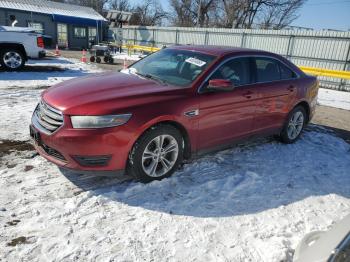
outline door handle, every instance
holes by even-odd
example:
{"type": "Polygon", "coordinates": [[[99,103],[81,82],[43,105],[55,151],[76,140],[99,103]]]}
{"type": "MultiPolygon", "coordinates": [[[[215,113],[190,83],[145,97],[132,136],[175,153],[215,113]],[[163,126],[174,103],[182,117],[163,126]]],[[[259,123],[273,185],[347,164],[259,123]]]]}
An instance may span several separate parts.
{"type": "Polygon", "coordinates": [[[249,99],[252,97],[253,92],[252,91],[248,91],[244,93],[241,95],[249,99]]]}
{"type": "Polygon", "coordinates": [[[286,89],[289,90],[287,91],[294,92],[295,88],[294,86],[290,86],[286,89]]]}

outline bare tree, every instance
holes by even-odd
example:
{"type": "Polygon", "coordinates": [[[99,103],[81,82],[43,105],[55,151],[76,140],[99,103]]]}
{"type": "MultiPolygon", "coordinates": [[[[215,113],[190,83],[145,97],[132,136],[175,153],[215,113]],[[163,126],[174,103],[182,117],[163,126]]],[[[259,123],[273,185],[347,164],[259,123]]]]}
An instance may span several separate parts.
{"type": "Polygon", "coordinates": [[[193,9],[193,0],[170,0],[170,5],[172,9],[171,11],[171,15],[170,15],[173,25],[177,26],[190,27],[195,25],[196,14],[193,9]]]}
{"type": "Polygon", "coordinates": [[[216,10],[216,6],[217,0],[197,0],[196,3],[198,11],[197,12],[197,26],[200,27],[208,26],[210,22],[210,11],[216,10]]]}
{"type": "Polygon", "coordinates": [[[300,8],[307,0],[247,0],[249,1],[222,0],[222,2],[224,13],[224,20],[222,24],[227,27],[230,25],[234,28],[253,28],[251,27],[281,29],[292,23],[297,17],[297,13],[300,8]]]}
{"type": "Polygon", "coordinates": [[[170,5],[172,9],[172,20],[174,25],[181,26],[196,26],[201,27],[208,26],[211,21],[211,12],[215,12],[217,0],[170,0],[170,5]]]}
{"type": "Polygon", "coordinates": [[[146,0],[144,3],[137,6],[132,9],[133,14],[129,23],[132,25],[150,26],[161,25],[163,19],[167,18],[168,14],[163,9],[159,2],[151,0],[146,0]]]}
{"type": "Polygon", "coordinates": [[[130,5],[129,0],[108,0],[107,5],[107,7],[114,10],[125,11],[131,11],[131,9],[132,9],[130,5]]]}
{"type": "Polygon", "coordinates": [[[268,29],[280,29],[284,28],[289,25],[298,17],[297,12],[307,0],[280,0],[275,2],[275,4],[269,6],[262,12],[260,26],[261,24],[261,28],[268,29]]]}

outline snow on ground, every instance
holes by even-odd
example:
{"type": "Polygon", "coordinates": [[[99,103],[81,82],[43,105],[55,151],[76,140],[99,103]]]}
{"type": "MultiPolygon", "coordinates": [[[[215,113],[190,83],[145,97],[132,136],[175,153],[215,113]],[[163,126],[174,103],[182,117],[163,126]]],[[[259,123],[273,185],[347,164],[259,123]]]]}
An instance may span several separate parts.
{"type": "Polygon", "coordinates": [[[50,86],[57,83],[73,78],[83,76],[88,74],[101,72],[102,70],[93,65],[82,63],[77,60],[71,59],[62,58],[58,57],[59,58],[47,58],[40,60],[30,60],[27,64],[24,71],[18,72],[0,72],[0,89],[6,89],[10,87],[27,87],[50,86]]]}
{"type": "Polygon", "coordinates": [[[0,109],[0,117],[1,121],[0,134],[0,139],[5,139],[25,141],[29,139],[28,127],[30,123],[30,119],[33,111],[40,98],[40,94],[44,88],[69,79],[103,71],[94,65],[82,63],[74,59],[58,58],[47,58],[42,60],[30,60],[24,72],[0,72],[0,109]]]}
{"type": "MultiPolygon", "coordinates": [[[[13,152],[0,158],[0,261],[70,261],[239,261],[290,261],[297,244],[306,233],[316,230],[325,230],[350,212],[350,145],[326,130],[312,125],[302,136],[298,142],[292,145],[284,145],[268,138],[239,145],[231,149],[203,157],[185,165],[170,178],[144,185],[124,178],[115,179],[75,175],[59,169],[31,151],[13,152]]],[[[51,73],[37,72],[5,73],[0,71],[0,117],[1,121],[0,140],[27,140],[30,118],[42,90],[38,89],[43,83],[50,84],[47,78],[51,73]],[[34,78],[33,82],[18,82],[13,74],[29,81],[34,78]]],[[[59,65],[73,72],[74,77],[97,70],[92,66],[76,64],[69,59],[59,65]]],[[[61,81],[68,75],[67,70],[57,73],[57,81],[61,81]]],[[[336,106],[345,96],[337,97],[330,91],[336,106]]],[[[324,92],[321,88],[320,98],[324,99],[324,92]]]]}
{"type": "Polygon", "coordinates": [[[31,90],[25,89],[0,89],[0,117],[1,121],[0,134],[0,140],[3,139],[24,141],[29,140],[29,125],[31,120],[31,116],[36,106],[40,99],[40,93],[44,90],[40,89],[35,89],[31,90]]]}
{"type": "Polygon", "coordinates": [[[334,107],[347,110],[350,110],[350,92],[348,92],[333,90],[320,88],[319,90],[318,97],[318,103],[322,105],[334,107]]]}
{"type": "Polygon", "coordinates": [[[350,209],[350,153],[350,146],[341,139],[316,128],[304,133],[300,141],[292,145],[286,145],[266,139],[250,142],[222,152],[206,156],[186,165],[170,178],[148,184],[104,178],[81,176],[63,172],[39,156],[33,156],[32,152],[14,153],[3,157],[0,174],[0,261],[19,261],[24,258],[31,261],[238,261],[290,261],[294,249],[303,236],[310,231],[326,229],[349,213],[350,209]],[[15,246],[17,240],[23,242],[15,246]]]}

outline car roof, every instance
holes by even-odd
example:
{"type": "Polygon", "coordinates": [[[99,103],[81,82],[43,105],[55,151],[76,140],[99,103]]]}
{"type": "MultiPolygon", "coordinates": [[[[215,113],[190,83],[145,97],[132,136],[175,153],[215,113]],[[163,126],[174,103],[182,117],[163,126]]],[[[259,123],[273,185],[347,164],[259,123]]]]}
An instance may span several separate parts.
{"type": "Polygon", "coordinates": [[[261,50],[257,50],[253,49],[236,47],[225,46],[209,45],[174,45],[169,48],[181,50],[186,50],[198,52],[205,53],[210,55],[221,56],[228,54],[238,54],[243,53],[245,54],[250,53],[255,54],[259,53],[264,54],[268,54],[270,53],[261,50]]]}

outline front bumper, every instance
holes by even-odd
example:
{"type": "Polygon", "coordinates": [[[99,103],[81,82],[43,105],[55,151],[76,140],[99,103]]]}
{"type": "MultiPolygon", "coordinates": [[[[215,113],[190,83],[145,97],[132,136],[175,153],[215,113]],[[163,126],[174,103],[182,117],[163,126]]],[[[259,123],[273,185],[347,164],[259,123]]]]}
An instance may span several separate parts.
{"type": "MultiPolygon", "coordinates": [[[[76,172],[100,175],[100,174],[109,176],[124,173],[131,145],[130,146],[129,130],[124,127],[109,128],[101,129],[74,129],[66,124],[60,128],[55,132],[51,134],[46,134],[42,132],[32,124],[30,127],[31,135],[35,148],[39,154],[51,162],[63,168],[73,170],[76,172]]],[[[70,122],[66,118],[65,123],[70,122]]]]}

